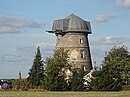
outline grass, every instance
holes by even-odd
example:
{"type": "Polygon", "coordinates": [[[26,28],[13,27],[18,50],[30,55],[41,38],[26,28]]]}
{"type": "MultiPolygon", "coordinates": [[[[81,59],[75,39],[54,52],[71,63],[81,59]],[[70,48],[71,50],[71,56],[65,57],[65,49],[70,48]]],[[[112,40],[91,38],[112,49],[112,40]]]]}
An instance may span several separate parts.
{"type": "Polygon", "coordinates": [[[130,91],[126,91],[114,92],[38,92],[24,91],[16,91],[18,92],[14,91],[0,91],[0,97],[130,97],[130,91]]]}

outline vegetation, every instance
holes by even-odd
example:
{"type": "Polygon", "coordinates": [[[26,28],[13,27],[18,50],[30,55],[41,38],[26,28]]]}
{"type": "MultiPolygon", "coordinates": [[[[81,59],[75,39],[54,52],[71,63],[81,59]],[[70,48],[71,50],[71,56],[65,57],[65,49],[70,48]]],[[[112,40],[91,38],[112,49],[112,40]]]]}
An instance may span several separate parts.
{"type": "MultiPolygon", "coordinates": [[[[37,51],[33,64],[32,68],[30,70],[28,80],[29,85],[34,86],[32,87],[40,86],[44,86],[44,89],[51,91],[82,91],[86,90],[86,86],[84,84],[85,80],[83,79],[86,73],[83,68],[71,68],[69,62],[68,51],[63,50],[65,49],[60,49],[56,50],[53,56],[49,58],[47,58],[45,62],[46,66],[46,69],[44,66],[41,55],[39,47],[38,46],[37,51]],[[71,77],[70,75],[68,80],[67,76],[68,76],[66,72],[68,70],[72,72],[71,77]]],[[[97,91],[118,91],[122,89],[122,85],[126,85],[128,80],[130,77],[128,73],[130,69],[130,60],[129,53],[126,47],[122,46],[123,47],[116,47],[117,46],[114,47],[108,51],[104,58],[101,68],[95,68],[95,70],[92,74],[93,78],[92,76],[91,80],[87,86],[87,89],[97,91]]]]}
{"type": "Polygon", "coordinates": [[[65,77],[66,75],[65,70],[68,69],[69,66],[68,61],[68,56],[67,51],[64,51],[64,49],[60,49],[56,51],[55,52],[52,58],[47,58],[46,61],[47,66],[46,70],[45,83],[45,87],[47,90],[56,91],[63,91],[67,90],[68,85],[67,84],[67,80],[66,82],[65,77]]]}
{"type": "Polygon", "coordinates": [[[76,91],[81,91],[85,90],[84,80],[83,78],[85,75],[84,69],[82,67],[81,69],[77,68],[71,68],[69,63],[68,56],[68,51],[66,51],[63,49],[58,49],[54,54],[52,58],[47,58],[46,63],[47,67],[46,70],[46,74],[44,84],[46,89],[52,91],[71,91],[69,90],[76,91]],[[67,74],[67,70],[68,70],[73,73],[70,75],[67,74]]]}
{"type": "Polygon", "coordinates": [[[30,70],[28,80],[29,85],[32,87],[38,87],[42,85],[42,82],[44,78],[44,66],[41,53],[40,50],[39,46],[37,49],[37,52],[34,59],[32,67],[30,70]]]}
{"type": "Polygon", "coordinates": [[[83,91],[85,88],[84,81],[83,76],[84,78],[85,73],[83,69],[75,69],[77,68],[72,69],[70,66],[69,62],[68,51],[64,50],[65,49],[60,49],[56,50],[53,56],[49,58],[46,58],[46,59],[45,63],[43,64],[42,57],[41,56],[40,49],[38,46],[37,51],[36,56],[35,56],[33,64],[31,70],[30,68],[29,77],[28,76],[27,81],[23,81],[20,79],[13,82],[14,84],[15,90],[19,90],[19,89],[23,90],[27,90],[29,84],[30,87],[28,88],[35,88],[39,89],[43,88],[50,91],[71,91],[69,90],[76,91],[83,91]],[[67,75],[67,71],[73,72],[72,73],[71,75],[67,75]],[[45,65],[46,63],[46,68],[45,65]]]}
{"type": "Polygon", "coordinates": [[[15,90],[19,91],[17,90],[27,91],[28,89],[28,83],[27,79],[23,78],[19,79],[12,80],[12,90],[17,91],[15,90]]]}
{"type": "Polygon", "coordinates": [[[115,46],[107,52],[104,58],[102,65],[102,67],[95,67],[94,71],[92,74],[93,78],[92,76],[91,81],[88,82],[87,86],[83,83],[85,82],[84,77],[87,73],[88,72],[85,72],[83,68],[74,68],[70,67],[68,53],[68,51],[61,49],[56,50],[53,56],[49,58],[46,59],[45,63],[43,63],[39,47],[38,46],[37,51],[31,70],[30,68],[29,76],[27,80],[25,79],[14,80],[13,84],[14,90],[28,90],[28,85],[32,87],[31,88],[43,89],[51,91],[83,91],[87,89],[87,90],[100,91],[118,91],[122,89],[127,90],[129,90],[129,86],[122,86],[128,84],[128,81],[130,77],[129,73],[130,71],[130,58],[129,53],[127,48],[123,46],[121,47],[117,47],[115,46]],[[69,75],[67,75],[67,70],[68,70],[72,73],[69,75]],[[45,66],[44,64],[46,64],[46,68],[45,66]]]}
{"type": "Polygon", "coordinates": [[[102,68],[97,69],[97,67],[93,73],[93,77],[92,80],[89,85],[90,90],[101,91],[116,91],[121,90],[122,85],[127,84],[128,77],[129,79],[130,77],[128,74],[129,69],[130,71],[130,60],[129,53],[126,47],[122,46],[123,47],[114,47],[108,51],[108,52],[104,58],[103,65],[102,63],[102,68]]]}
{"type": "Polygon", "coordinates": [[[70,80],[70,87],[72,91],[83,91],[87,88],[86,87],[84,83],[85,82],[84,77],[86,73],[84,70],[84,68],[79,69],[81,68],[75,68],[72,70],[72,74],[73,74],[70,80]]]}

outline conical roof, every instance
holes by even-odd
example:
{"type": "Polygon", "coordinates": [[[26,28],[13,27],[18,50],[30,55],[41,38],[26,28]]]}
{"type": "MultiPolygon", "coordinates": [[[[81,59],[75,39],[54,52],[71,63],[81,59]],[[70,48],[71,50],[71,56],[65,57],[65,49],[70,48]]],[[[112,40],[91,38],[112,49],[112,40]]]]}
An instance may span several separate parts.
{"type": "Polygon", "coordinates": [[[90,22],[84,20],[77,16],[73,14],[72,14],[68,16],[63,19],[56,20],[53,22],[53,26],[52,31],[59,31],[59,30],[63,32],[84,32],[91,33],[91,31],[90,22]]]}

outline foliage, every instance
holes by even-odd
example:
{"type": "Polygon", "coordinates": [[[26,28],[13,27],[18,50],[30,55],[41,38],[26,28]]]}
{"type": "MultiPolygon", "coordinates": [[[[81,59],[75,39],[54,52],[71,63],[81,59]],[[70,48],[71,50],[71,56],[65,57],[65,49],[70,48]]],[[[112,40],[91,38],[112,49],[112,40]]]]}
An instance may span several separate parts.
{"type": "Polygon", "coordinates": [[[42,85],[42,82],[44,78],[44,66],[41,54],[40,49],[40,47],[38,47],[37,50],[37,52],[34,59],[32,67],[30,70],[28,80],[30,86],[37,87],[42,85]]]}
{"type": "Polygon", "coordinates": [[[28,83],[26,78],[22,78],[20,79],[16,79],[12,81],[12,88],[13,86],[12,90],[18,91],[17,90],[27,91],[28,89],[28,83]]]}
{"type": "Polygon", "coordinates": [[[56,91],[62,91],[67,90],[67,83],[65,79],[65,70],[69,67],[68,60],[68,54],[67,54],[68,52],[63,49],[60,49],[56,50],[52,58],[47,58],[45,63],[47,64],[46,72],[45,81],[45,86],[47,90],[56,91]]]}
{"type": "Polygon", "coordinates": [[[28,89],[28,82],[26,78],[21,78],[20,80],[19,78],[20,85],[20,89],[23,91],[27,91],[28,89]]]}
{"type": "Polygon", "coordinates": [[[94,71],[92,80],[90,84],[89,83],[89,87],[91,90],[102,91],[116,91],[121,89],[122,84],[127,84],[123,81],[125,81],[129,78],[128,71],[129,70],[130,70],[129,53],[126,47],[122,46],[123,47],[115,47],[117,46],[114,47],[108,51],[108,52],[104,58],[103,65],[102,63],[102,68],[97,69],[94,71]]]}
{"type": "Polygon", "coordinates": [[[93,79],[92,77],[91,81],[89,85],[89,89],[91,90],[98,91],[117,91],[121,89],[120,82],[119,84],[119,79],[115,79],[113,74],[110,70],[109,72],[107,67],[103,67],[103,69],[97,70],[96,69],[93,73],[93,79]]]}
{"type": "Polygon", "coordinates": [[[86,87],[85,86],[84,81],[85,83],[84,77],[86,73],[84,70],[84,68],[74,68],[72,71],[72,78],[70,80],[70,86],[72,91],[81,91],[85,90],[86,87]]]}
{"type": "Polygon", "coordinates": [[[120,84],[126,84],[126,82],[130,76],[129,77],[128,72],[130,69],[130,58],[129,53],[127,47],[124,46],[120,47],[116,47],[116,46],[112,48],[105,57],[103,63],[104,66],[108,66],[108,69],[112,71],[115,78],[120,80],[120,84]]]}
{"type": "MultiPolygon", "coordinates": [[[[31,86],[33,88],[38,88],[42,86],[44,87],[44,89],[52,91],[66,91],[70,90],[77,91],[83,91],[85,88],[84,81],[83,76],[84,78],[85,73],[83,69],[75,68],[71,71],[72,67],[71,69],[69,62],[68,51],[61,48],[62,49],[57,49],[54,53],[53,57],[48,58],[47,57],[45,62],[46,66],[46,69],[43,63],[39,47],[37,48],[37,52],[31,69],[30,70],[28,80],[29,86],[31,86]],[[72,73],[73,74],[68,74],[68,71],[72,73]]],[[[26,84],[23,84],[23,90],[25,86],[25,90],[26,88],[26,84]]],[[[21,85],[19,81],[18,85],[20,89],[20,87],[21,85]]]]}
{"type": "Polygon", "coordinates": [[[20,88],[20,83],[19,79],[16,79],[12,81],[12,86],[13,88],[11,89],[15,90],[19,90],[20,88]]]}

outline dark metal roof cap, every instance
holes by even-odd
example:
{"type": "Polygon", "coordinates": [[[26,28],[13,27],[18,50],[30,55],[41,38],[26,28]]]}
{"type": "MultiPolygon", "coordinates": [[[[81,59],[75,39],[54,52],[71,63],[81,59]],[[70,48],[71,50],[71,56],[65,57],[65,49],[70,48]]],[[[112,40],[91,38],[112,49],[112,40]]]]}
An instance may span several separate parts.
{"type": "Polygon", "coordinates": [[[91,33],[91,29],[90,22],[84,20],[77,16],[73,14],[70,15],[63,19],[56,20],[53,22],[53,26],[52,30],[53,32],[61,30],[63,32],[86,32],[91,33]]]}

